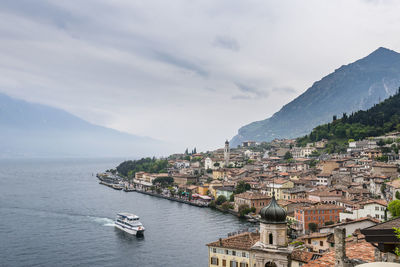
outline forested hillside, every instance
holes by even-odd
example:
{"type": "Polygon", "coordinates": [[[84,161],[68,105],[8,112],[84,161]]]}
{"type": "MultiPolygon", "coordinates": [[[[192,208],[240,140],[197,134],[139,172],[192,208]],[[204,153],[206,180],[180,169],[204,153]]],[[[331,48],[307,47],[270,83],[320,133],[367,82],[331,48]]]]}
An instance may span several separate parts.
{"type": "Polygon", "coordinates": [[[343,113],[342,117],[338,120],[334,115],[332,122],[318,126],[308,135],[305,136],[298,139],[299,145],[303,146],[308,143],[318,141],[324,139],[340,141],[346,141],[350,139],[361,140],[368,137],[379,136],[394,131],[400,131],[400,87],[396,94],[382,102],[365,111],[360,111],[350,114],[343,113]]]}

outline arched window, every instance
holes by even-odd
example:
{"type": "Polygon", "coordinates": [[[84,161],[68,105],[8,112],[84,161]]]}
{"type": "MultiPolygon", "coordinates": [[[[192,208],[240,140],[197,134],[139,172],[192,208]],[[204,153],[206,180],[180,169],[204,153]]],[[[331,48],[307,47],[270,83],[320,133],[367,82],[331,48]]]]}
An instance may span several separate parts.
{"type": "Polygon", "coordinates": [[[269,235],[269,244],[273,244],[273,235],[271,232],[269,235]]]}
{"type": "Polygon", "coordinates": [[[267,262],[265,265],[265,267],[277,267],[277,265],[273,262],[267,262]]]}

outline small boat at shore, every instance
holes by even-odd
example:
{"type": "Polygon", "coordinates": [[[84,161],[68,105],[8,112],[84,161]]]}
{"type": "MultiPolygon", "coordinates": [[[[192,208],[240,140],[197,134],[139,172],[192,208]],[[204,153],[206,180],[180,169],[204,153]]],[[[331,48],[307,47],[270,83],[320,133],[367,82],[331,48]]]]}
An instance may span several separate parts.
{"type": "Polygon", "coordinates": [[[138,216],[134,214],[128,213],[118,213],[115,222],[115,226],[119,229],[130,234],[139,236],[144,234],[145,229],[140,221],[138,216]]]}

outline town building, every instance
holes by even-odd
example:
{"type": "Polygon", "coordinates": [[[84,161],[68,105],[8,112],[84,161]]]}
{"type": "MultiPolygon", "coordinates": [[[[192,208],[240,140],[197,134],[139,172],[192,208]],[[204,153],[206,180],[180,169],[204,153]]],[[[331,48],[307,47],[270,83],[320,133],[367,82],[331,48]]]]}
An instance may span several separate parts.
{"type": "Polygon", "coordinates": [[[339,213],[345,209],[337,205],[325,204],[323,205],[319,205],[308,207],[299,207],[295,209],[294,213],[294,217],[296,221],[294,227],[295,230],[304,234],[310,232],[310,223],[314,223],[319,227],[323,226],[327,222],[339,222],[339,213]]]}
{"type": "Polygon", "coordinates": [[[310,253],[311,252],[323,253],[330,249],[330,245],[328,242],[328,237],[332,234],[330,233],[322,233],[314,232],[316,233],[311,233],[307,235],[302,236],[297,240],[303,241],[305,246],[309,249],[310,253]]]}
{"type": "Polygon", "coordinates": [[[234,188],[234,187],[229,186],[225,186],[223,187],[217,188],[216,192],[216,196],[217,198],[222,195],[223,196],[228,200],[230,199],[231,195],[233,195],[235,189],[234,188]]]}
{"type": "Polygon", "coordinates": [[[333,234],[335,228],[344,228],[348,234],[354,234],[356,230],[363,229],[373,226],[379,223],[379,220],[374,219],[369,217],[364,217],[366,218],[362,218],[355,220],[349,220],[347,221],[334,224],[322,226],[319,228],[319,232],[322,233],[329,233],[333,234]]]}
{"type": "Polygon", "coordinates": [[[373,199],[366,201],[357,203],[359,207],[352,210],[351,211],[347,210],[339,214],[340,218],[340,221],[343,221],[347,219],[353,220],[357,220],[361,218],[367,217],[371,217],[376,219],[380,221],[384,221],[387,216],[391,216],[386,212],[387,203],[385,200],[377,199],[373,199]]]}
{"type": "Polygon", "coordinates": [[[273,194],[275,194],[277,199],[284,199],[284,191],[285,191],[294,187],[294,183],[292,181],[284,179],[280,178],[282,179],[276,179],[266,185],[264,190],[261,191],[271,197],[272,197],[273,194]]]}
{"type": "Polygon", "coordinates": [[[271,199],[271,197],[265,194],[258,193],[249,191],[243,193],[235,195],[234,202],[234,209],[236,212],[238,211],[240,206],[243,205],[248,205],[248,207],[253,208],[253,206],[256,210],[255,213],[258,214],[262,208],[266,206],[269,202],[271,199]]]}
{"type": "Polygon", "coordinates": [[[246,233],[237,234],[224,239],[220,238],[218,241],[207,244],[208,248],[209,260],[209,267],[220,266],[225,266],[248,267],[252,266],[251,249],[255,243],[259,240],[261,234],[257,233],[244,232],[246,233]]]}

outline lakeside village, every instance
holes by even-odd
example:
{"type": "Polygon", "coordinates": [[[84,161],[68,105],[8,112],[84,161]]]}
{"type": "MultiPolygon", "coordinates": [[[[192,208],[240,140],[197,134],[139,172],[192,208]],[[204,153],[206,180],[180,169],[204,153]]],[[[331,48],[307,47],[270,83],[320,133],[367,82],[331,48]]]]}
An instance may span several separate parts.
{"type": "Polygon", "coordinates": [[[236,148],[231,149],[227,140],[224,147],[211,152],[197,153],[195,148],[191,153],[174,154],[164,159],[151,158],[123,162],[116,168],[97,175],[101,183],[117,190],[134,191],[202,207],[209,207],[233,214],[259,224],[254,232],[231,233],[226,237],[209,244],[209,266],[271,267],[292,266],[355,266],[361,263],[379,261],[397,262],[399,258],[394,251],[400,243],[393,228],[400,227],[400,219],[395,218],[400,215],[400,188],[399,165],[400,132],[358,141],[349,140],[346,152],[326,154],[327,140],[323,140],[300,147],[295,139],[274,140],[268,143],[245,142],[236,148]]]}

